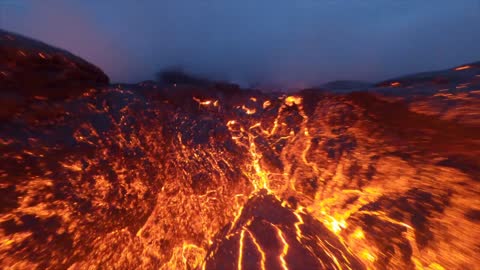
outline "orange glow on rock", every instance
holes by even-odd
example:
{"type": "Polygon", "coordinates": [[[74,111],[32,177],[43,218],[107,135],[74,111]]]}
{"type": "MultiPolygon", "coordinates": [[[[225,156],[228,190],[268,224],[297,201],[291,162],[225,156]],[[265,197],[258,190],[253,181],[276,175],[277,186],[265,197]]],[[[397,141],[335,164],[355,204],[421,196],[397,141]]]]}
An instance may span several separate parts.
{"type": "Polygon", "coordinates": [[[393,87],[397,87],[401,85],[400,82],[392,82],[390,85],[393,87]]]}
{"type": "Polygon", "coordinates": [[[299,105],[302,103],[302,98],[298,96],[287,96],[285,100],[285,104],[288,106],[299,105]]]}
{"type": "Polygon", "coordinates": [[[466,70],[466,69],[470,69],[472,67],[469,65],[463,65],[465,66],[461,66],[454,69],[457,71],[466,70]]]}

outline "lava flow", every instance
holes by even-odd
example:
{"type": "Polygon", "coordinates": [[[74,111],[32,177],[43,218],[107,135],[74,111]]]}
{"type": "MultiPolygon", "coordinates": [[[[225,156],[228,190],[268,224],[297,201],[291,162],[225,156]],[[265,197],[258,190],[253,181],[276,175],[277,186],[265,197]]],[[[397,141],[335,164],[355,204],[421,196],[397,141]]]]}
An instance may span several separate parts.
{"type": "MultiPolygon", "coordinates": [[[[224,84],[201,86],[176,84],[162,87],[145,83],[141,85],[95,85],[85,91],[59,96],[44,95],[35,87],[18,95],[6,92],[1,93],[17,105],[3,110],[0,137],[2,156],[0,174],[0,266],[5,269],[429,269],[477,269],[479,265],[480,214],[479,183],[480,130],[475,121],[457,120],[415,110],[416,99],[394,101],[377,93],[359,92],[341,95],[313,89],[291,93],[265,93],[224,84]]],[[[17,42],[21,37],[3,33],[7,45],[1,52],[9,56],[2,79],[10,89],[31,87],[15,81],[25,77],[26,65],[65,65],[86,75],[89,66],[80,66],[62,51],[21,47],[17,42]]],[[[450,71],[473,74],[470,78],[478,78],[480,68],[469,64],[450,71]]],[[[463,96],[477,103],[480,96],[474,92],[463,96]]],[[[405,81],[395,80],[395,91],[405,85],[405,81]]],[[[421,100],[440,99],[445,97],[423,95],[421,100]]],[[[471,79],[468,87],[476,87],[479,79],[471,79]]]]}

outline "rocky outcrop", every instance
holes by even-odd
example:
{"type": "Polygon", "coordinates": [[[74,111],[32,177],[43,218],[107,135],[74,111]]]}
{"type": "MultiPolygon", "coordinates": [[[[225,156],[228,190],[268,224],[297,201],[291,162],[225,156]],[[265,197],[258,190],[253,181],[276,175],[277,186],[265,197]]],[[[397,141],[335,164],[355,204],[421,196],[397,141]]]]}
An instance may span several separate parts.
{"type": "Polygon", "coordinates": [[[78,57],[68,52],[22,36],[1,30],[0,31],[0,72],[0,82],[1,108],[1,117],[12,113],[27,100],[32,98],[49,99],[61,99],[79,95],[89,89],[108,84],[110,80],[105,73],[97,67],[78,57]]]}

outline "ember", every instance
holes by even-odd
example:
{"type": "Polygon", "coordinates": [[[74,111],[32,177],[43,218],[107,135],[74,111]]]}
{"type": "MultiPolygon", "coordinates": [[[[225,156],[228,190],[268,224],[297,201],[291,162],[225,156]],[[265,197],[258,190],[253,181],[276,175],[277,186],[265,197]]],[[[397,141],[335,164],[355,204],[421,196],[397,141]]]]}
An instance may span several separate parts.
{"type": "Polygon", "coordinates": [[[397,87],[401,85],[400,82],[392,82],[390,85],[393,87],[397,87]]]}
{"type": "Polygon", "coordinates": [[[461,66],[454,69],[457,71],[459,71],[469,69],[472,67],[468,65],[464,65],[466,66],[461,66]]]}

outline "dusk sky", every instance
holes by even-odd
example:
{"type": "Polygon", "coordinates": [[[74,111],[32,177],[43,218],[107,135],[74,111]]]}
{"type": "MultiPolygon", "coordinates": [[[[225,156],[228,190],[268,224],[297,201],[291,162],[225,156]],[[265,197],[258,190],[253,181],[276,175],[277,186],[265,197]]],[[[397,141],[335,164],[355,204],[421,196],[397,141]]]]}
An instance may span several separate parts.
{"type": "Polygon", "coordinates": [[[244,84],[251,83],[273,84],[285,87],[311,86],[339,79],[375,81],[415,72],[446,68],[461,64],[480,60],[480,0],[296,0],[244,0],[240,1],[220,0],[141,0],[0,0],[1,13],[0,28],[22,34],[68,50],[101,67],[114,82],[135,82],[153,78],[156,71],[166,67],[176,66],[195,73],[213,78],[229,80],[244,84]]]}

